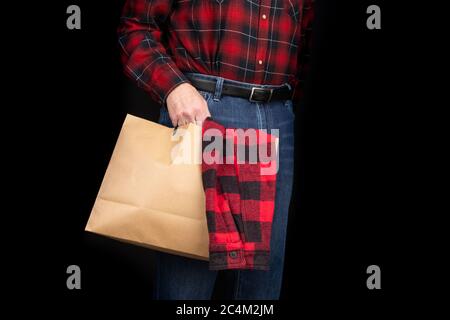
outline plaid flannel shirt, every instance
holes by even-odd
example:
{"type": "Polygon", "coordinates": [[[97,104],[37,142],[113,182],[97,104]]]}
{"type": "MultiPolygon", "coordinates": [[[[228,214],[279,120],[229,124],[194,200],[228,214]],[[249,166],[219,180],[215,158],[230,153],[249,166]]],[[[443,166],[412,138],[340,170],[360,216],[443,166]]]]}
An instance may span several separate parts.
{"type": "Polygon", "coordinates": [[[210,270],[235,269],[244,269],[267,270],[269,265],[271,230],[273,218],[276,186],[276,153],[276,138],[260,130],[252,129],[226,129],[218,123],[208,118],[203,124],[203,151],[202,172],[203,186],[205,193],[207,222],[209,234],[209,245],[210,255],[209,266],[210,270]],[[264,146],[263,153],[267,158],[262,160],[259,156],[252,162],[248,152],[254,151],[264,146]],[[245,163],[238,162],[238,150],[241,146],[245,152],[245,163]],[[258,139],[244,138],[248,130],[254,130],[258,139]],[[223,145],[221,153],[211,147],[211,143],[223,145]],[[231,154],[227,154],[227,142],[232,146],[231,154]],[[260,174],[263,168],[272,170],[260,174]],[[221,163],[212,159],[222,159],[221,163]]]}
{"type": "Polygon", "coordinates": [[[300,96],[301,82],[304,67],[308,61],[311,25],[313,14],[312,6],[313,0],[127,0],[123,12],[118,30],[121,55],[125,73],[133,79],[157,101],[163,105],[168,95],[177,85],[189,81],[182,72],[192,72],[213,75],[249,83],[278,85],[288,82],[295,90],[296,97],[300,96]]]}

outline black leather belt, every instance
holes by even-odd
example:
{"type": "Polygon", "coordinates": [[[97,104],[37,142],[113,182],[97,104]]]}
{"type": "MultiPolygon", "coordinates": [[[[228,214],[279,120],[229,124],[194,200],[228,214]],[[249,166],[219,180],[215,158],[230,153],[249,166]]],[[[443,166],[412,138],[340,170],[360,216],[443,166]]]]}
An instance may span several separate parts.
{"type": "MultiPolygon", "coordinates": [[[[228,82],[224,79],[222,90],[222,95],[227,95],[245,98],[252,102],[269,102],[272,100],[283,100],[292,99],[293,95],[293,91],[289,85],[283,85],[279,87],[271,88],[267,88],[260,86],[251,86],[253,87],[241,86],[238,84],[228,82]]],[[[214,93],[216,88],[216,81],[189,76],[190,83],[199,90],[214,93]]]]}

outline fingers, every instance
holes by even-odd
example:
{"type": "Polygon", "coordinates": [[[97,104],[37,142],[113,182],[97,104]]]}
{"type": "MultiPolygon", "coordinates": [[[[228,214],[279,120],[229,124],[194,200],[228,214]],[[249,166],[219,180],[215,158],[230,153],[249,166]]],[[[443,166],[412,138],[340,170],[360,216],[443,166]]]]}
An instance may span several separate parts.
{"type": "Polygon", "coordinates": [[[207,103],[203,96],[197,91],[197,89],[189,85],[186,86],[180,85],[167,97],[167,105],[171,121],[173,126],[184,126],[191,123],[201,124],[206,118],[210,116],[207,103]]]}
{"type": "Polygon", "coordinates": [[[193,122],[197,125],[202,126],[203,123],[206,118],[211,117],[211,115],[208,109],[208,108],[207,104],[206,107],[200,112],[195,116],[195,122],[193,122]]]}
{"type": "Polygon", "coordinates": [[[190,123],[195,121],[195,115],[190,115],[192,114],[187,110],[182,109],[181,111],[177,112],[172,116],[171,115],[171,119],[173,126],[183,126],[190,123]]]}
{"type": "Polygon", "coordinates": [[[190,123],[195,123],[196,117],[194,114],[186,113],[182,113],[182,114],[178,116],[177,123],[178,126],[182,126],[186,125],[190,123]]]}
{"type": "Polygon", "coordinates": [[[203,122],[206,118],[211,117],[211,115],[208,108],[208,107],[207,103],[206,106],[202,111],[197,118],[198,119],[202,121],[203,122]]]}
{"type": "Polygon", "coordinates": [[[181,126],[188,125],[186,124],[193,123],[201,126],[203,122],[206,118],[211,116],[210,112],[209,111],[207,105],[205,101],[205,105],[199,108],[195,108],[188,110],[191,112],[184,112],[180,114],[178,114],[176,119],[174,119],[173,123],[176,123],[173,125],[181,126]]]}

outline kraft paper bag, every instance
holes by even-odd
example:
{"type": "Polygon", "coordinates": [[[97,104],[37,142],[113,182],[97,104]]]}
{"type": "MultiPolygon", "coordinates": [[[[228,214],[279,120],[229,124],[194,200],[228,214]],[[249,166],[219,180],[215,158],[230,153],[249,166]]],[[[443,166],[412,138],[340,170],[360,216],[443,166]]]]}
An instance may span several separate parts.
{"type": "Polygon", "coordinates": [[[119,240],[151,248],[157,250],[204,260],[208,260],[208,234],[205,211],[205,198],[202,185],[201,164],[199,160],[201,155],[201,127],[193,124],[175,130],[147,120],[127,114],[85,230],[119,240]]]}

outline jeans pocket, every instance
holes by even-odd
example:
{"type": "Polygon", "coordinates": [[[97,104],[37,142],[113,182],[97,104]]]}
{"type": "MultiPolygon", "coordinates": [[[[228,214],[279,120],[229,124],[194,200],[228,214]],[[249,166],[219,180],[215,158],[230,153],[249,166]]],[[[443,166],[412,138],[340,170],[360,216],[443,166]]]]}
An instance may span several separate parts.
{"type": "Polygon", "coordinates": [[[208,103],[211,99],[212,95],[213,94],[207,91],[199,90],[198,91],[203,97],[206,101],[208,103]]]}
{"type": "Polygon", "coordinates": [[[289,99],[288,99],[284,101],[284,106],[293,118],[295,118],[295,114],[293,110],[293,101],[289,99]]]}

